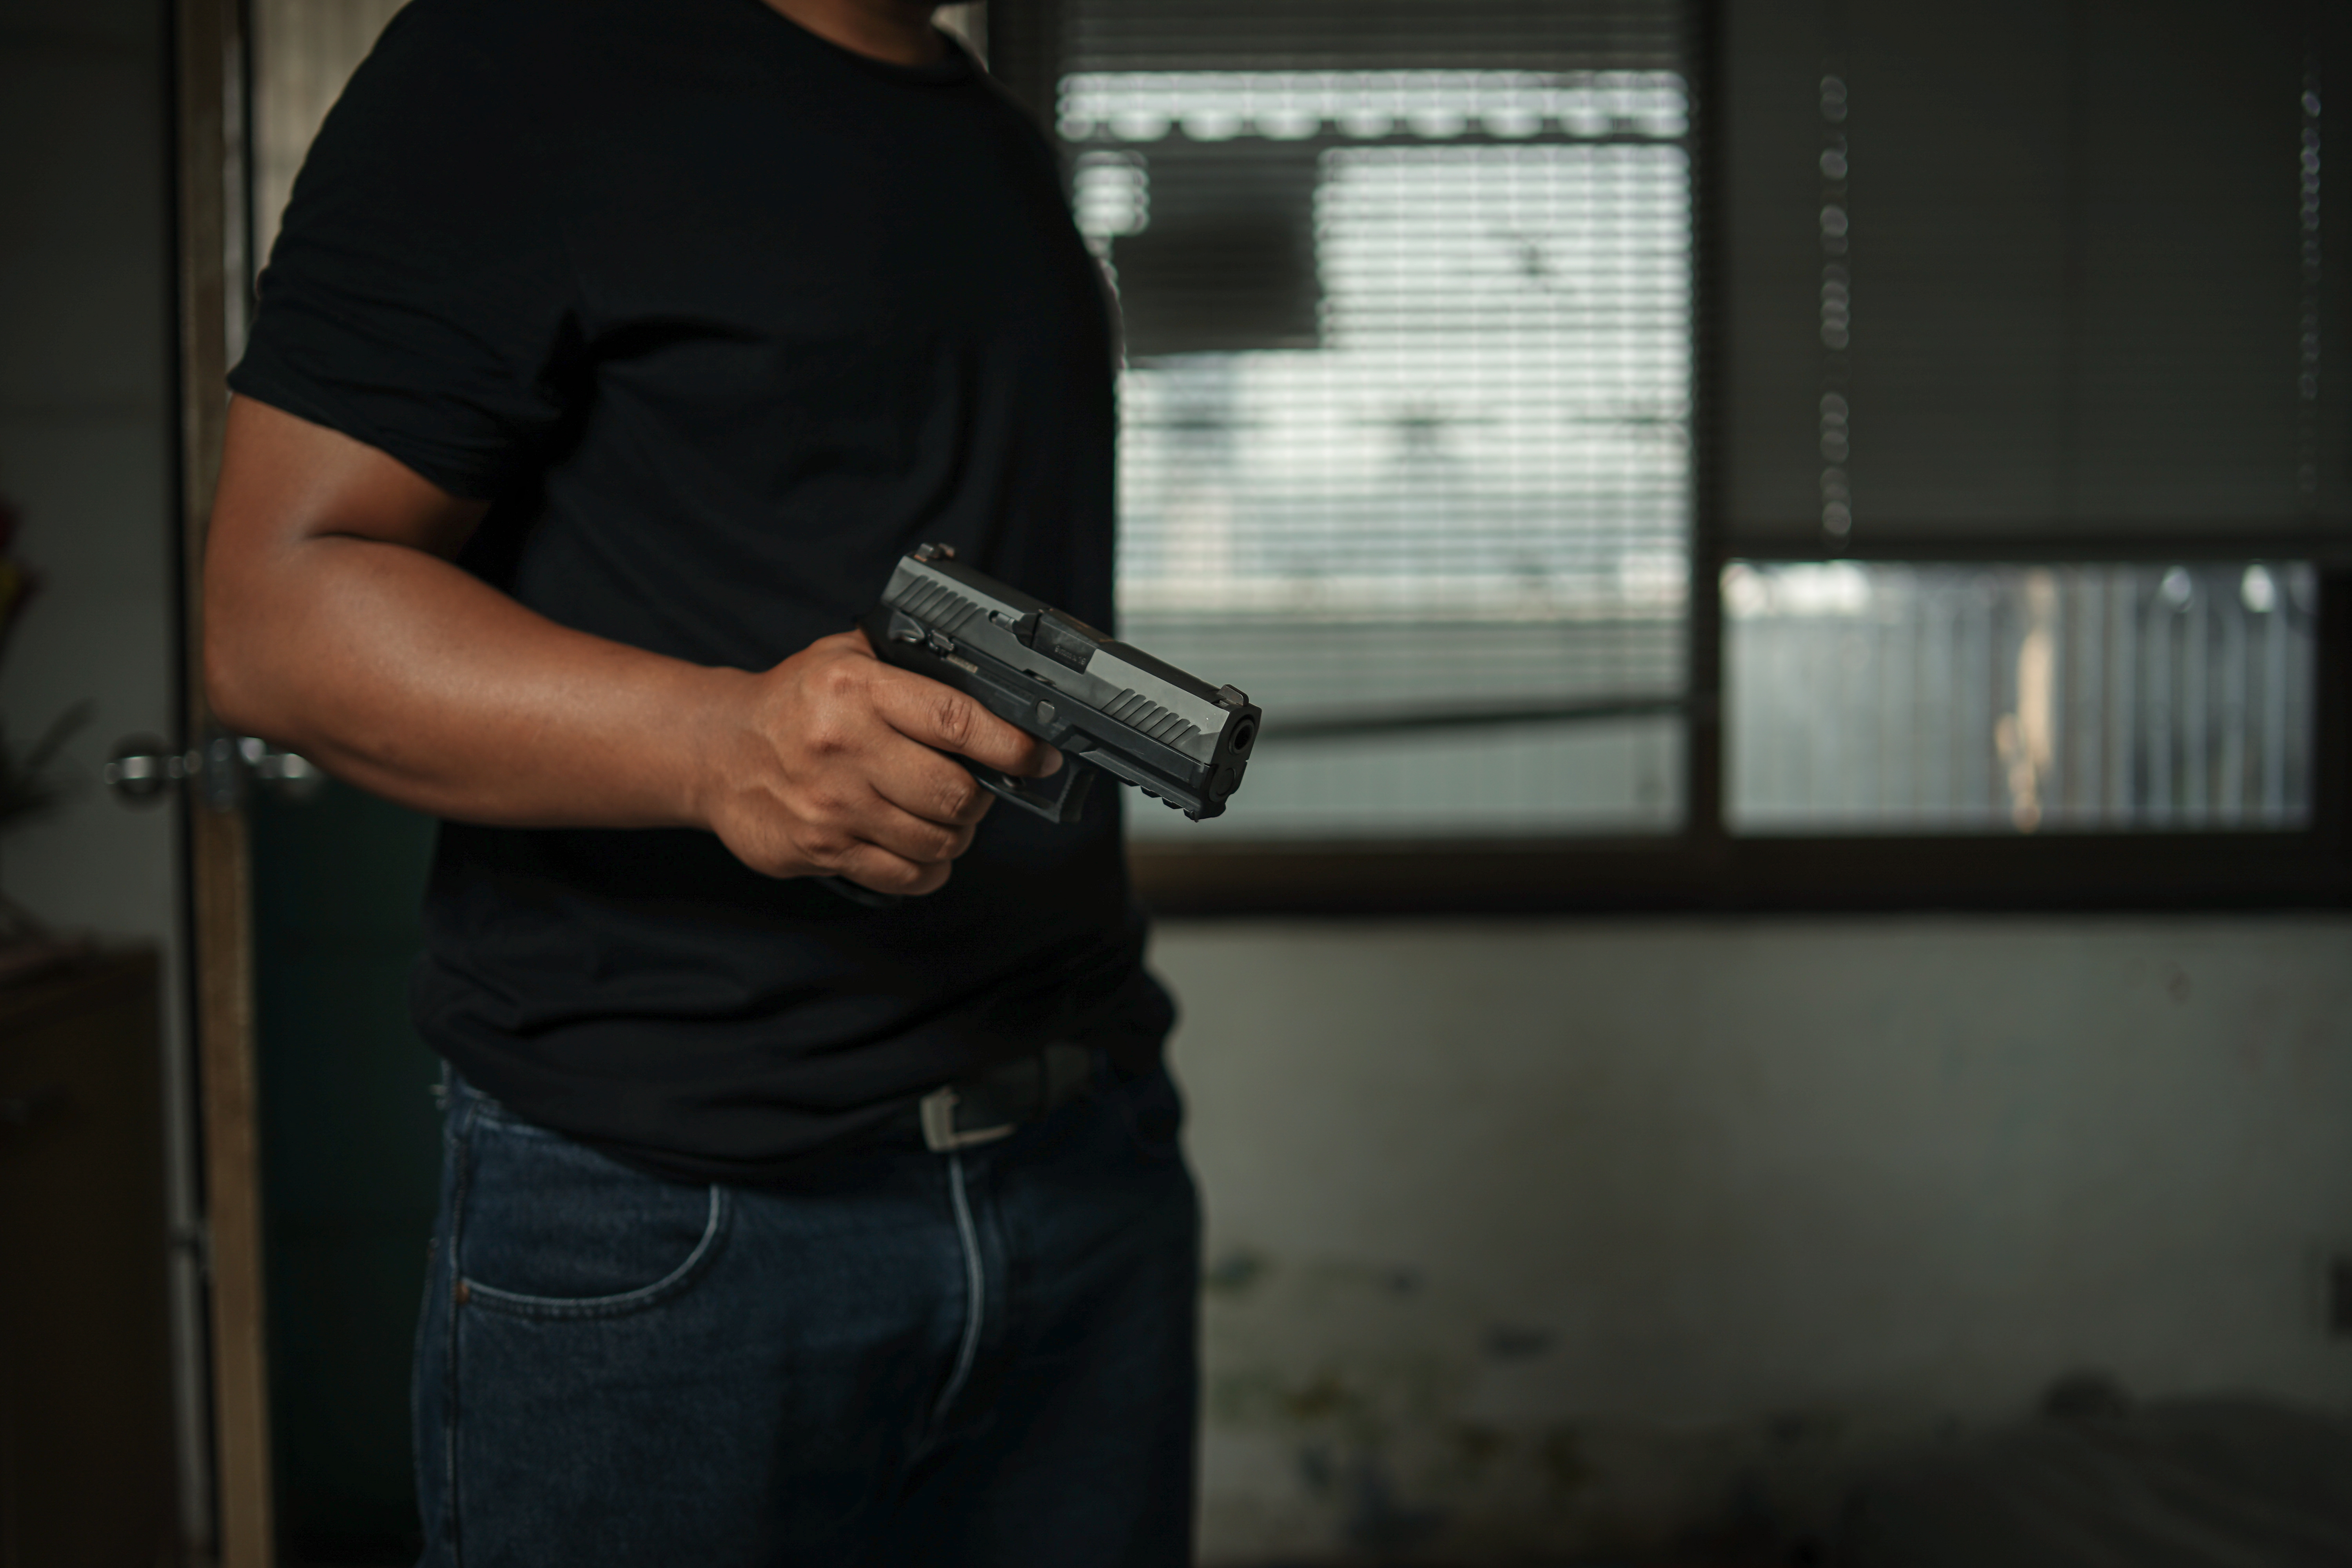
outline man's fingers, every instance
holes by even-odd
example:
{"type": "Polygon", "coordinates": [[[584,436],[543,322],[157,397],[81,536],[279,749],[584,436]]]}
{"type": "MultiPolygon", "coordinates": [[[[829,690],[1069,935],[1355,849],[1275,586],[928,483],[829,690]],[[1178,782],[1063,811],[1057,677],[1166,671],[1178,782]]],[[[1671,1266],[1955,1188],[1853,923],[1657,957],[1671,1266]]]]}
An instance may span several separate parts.
{"type": "Polygon", "coordinates": [[[834,874],[877,892],[923,895],[943,885],[993,801],[973,775],[975,770],[1033,778],[1058,769],[1062,756],[961,691],[880,661],[858,632],[820,640],[770,671],[754,725],[767,747],[768,770],[721,795],[712,826],[746,863],[774,875],[834,874]]]}
{"type": "Polygon", "coordinates": [[[833,873],[872,891],[906,896],[919,896],[937,891],[949,879],[950,869],[949,863],[917,864],[871,843],[860,843],[840,858],[833,873]]]}
{"type": "Polygon", "coordinates": [[[969,824],[945,824],[925,818],[877,795],[855,829],[857,838],[919,866],[948,861],[961,856],[971,845],[975,828],[969,824]]]}
{"type": "Polygon", "coordinates": [[[1024,777],[1047,776],[1062,765],[1061,752],[992,713],[976,700],[944,684],[886,665],[876,674],[876,710],[894,729],[922,744],[965,756],[1000,772],[1024,777]]]}
{"type": "Polygon", "coordinates": [[[874,787],[885,801],[926,822],[969,828],[976,825],[988,812],[995,797],[982,787],[970,770],[951,757],[927,746],[894,742],[894,749],[904,753],[875,778],[874,787]]]}

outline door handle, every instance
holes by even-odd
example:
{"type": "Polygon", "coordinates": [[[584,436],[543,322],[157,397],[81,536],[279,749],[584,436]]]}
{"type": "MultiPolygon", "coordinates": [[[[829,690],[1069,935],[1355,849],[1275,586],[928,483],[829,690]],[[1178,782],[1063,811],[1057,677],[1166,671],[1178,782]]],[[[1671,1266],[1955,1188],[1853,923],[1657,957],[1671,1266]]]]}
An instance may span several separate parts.
{"type": "Polygon", "coordinates": [[[100,772],[117,798],[134,806],[155,804],[174,785],[191,784],[207,808],[223,813],[238,808],[257,783],[284,799],[299,803],[314,797],[325,784],[328,775],[310,760],[256,737],[213,733],[196,747],[176,751],[152,736],[133,736],[120,742],[100,772]]]}

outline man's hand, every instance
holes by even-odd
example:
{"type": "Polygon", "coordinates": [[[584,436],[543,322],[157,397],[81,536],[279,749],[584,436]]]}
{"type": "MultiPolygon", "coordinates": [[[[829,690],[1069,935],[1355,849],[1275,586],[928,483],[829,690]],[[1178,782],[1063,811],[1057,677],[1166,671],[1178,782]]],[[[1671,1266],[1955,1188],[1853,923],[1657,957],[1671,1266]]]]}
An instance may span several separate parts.
{"type": "Polygon", "coordinates": [[[877,891],[921,895],[942,886],[993,799],[949,752],[960,753],[995,770],[1022,776],[1048,775],[1063,764],[1059,752],[997,717],[963,692],[880,662],[858,631],[824,638],[758,678],[740,726],[715,755],[701,815],[740,860],[771,876],[835,873],[877,891]]]}
{"type": "Polygon", "coordinates": [[[837,873],[879,892],[920,893],[940,888],[991,801],[948,750],[1008,773],[1034,776],[1059,766],[1059,755],[950,688],[880,663],[856,631],[825,638],[762,674],[698,666],[557,626],[451,563],[487,508],[446,492],[383,452],[266,405],[234,401],[205,560],[205,660],[209,696],[222,723],[290,745],[349,782],[406,805],[458,820],[525,826],[696,827],[712,830],[751,868],[775,877],[837,873]]]}

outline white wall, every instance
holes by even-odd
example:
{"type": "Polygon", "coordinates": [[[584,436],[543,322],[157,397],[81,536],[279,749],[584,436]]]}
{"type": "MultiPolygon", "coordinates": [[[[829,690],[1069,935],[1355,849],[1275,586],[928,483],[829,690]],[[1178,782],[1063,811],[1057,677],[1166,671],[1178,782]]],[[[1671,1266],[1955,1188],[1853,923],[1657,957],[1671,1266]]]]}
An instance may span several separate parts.
{"type": "Polygon", "coordinates": [[[1213,1562],[1339,1556],[1349,1547],[1571,1551],[1660,1544],[1709,1532],[1770,1545],[1821,1523],[1842,1479],[1875,1452],[2021,1413],[2056,1374],[2098,1367],[2141,1394],[2233,1388],[2352,1405],[2352,1343],[2324,1336],[2319,1260],[2352,1249],[2352,919],[1916,919],[1406,924],[1169,924],[1155,950],[1186,1011],[1174,1053],[1211,1216],[1206,1537],[1213,1562]]]}

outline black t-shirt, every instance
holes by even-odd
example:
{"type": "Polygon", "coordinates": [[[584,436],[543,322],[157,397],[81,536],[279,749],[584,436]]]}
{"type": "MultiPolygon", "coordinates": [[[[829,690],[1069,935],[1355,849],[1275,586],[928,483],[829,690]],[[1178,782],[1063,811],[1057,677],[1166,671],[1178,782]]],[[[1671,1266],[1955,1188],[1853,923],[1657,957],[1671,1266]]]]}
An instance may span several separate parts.
{"type": "MultiPolygon", "coordinates": [[[[1112,350],[1100,274],[1073,228],[1047,142],[966,56],[927,68],[893,68],[818,40],[757,0],[416,0],[396,17],[324,125],[295,188],[234,390],[383,449],[448,491],[493,502],[464,564],[561,625],[709,665],[764,669],[869,608],[898,554],[927,540],[1097,625],[1112,613],[1112,350]]],[[[941,892],[877,910],[810,880],[761,878],[705,833],[441,827],[413,998],[425,1038],[487,1093],[646,1168],[690,1179],[778,1180],[809,1152],[876,1125],[929,1087],[1058,1037],[1153,1050],[1171,1013],[1141,963],[1142,926],[1127,886],[1115,804],[1063,828],[999,804],[941,892]]]]}

